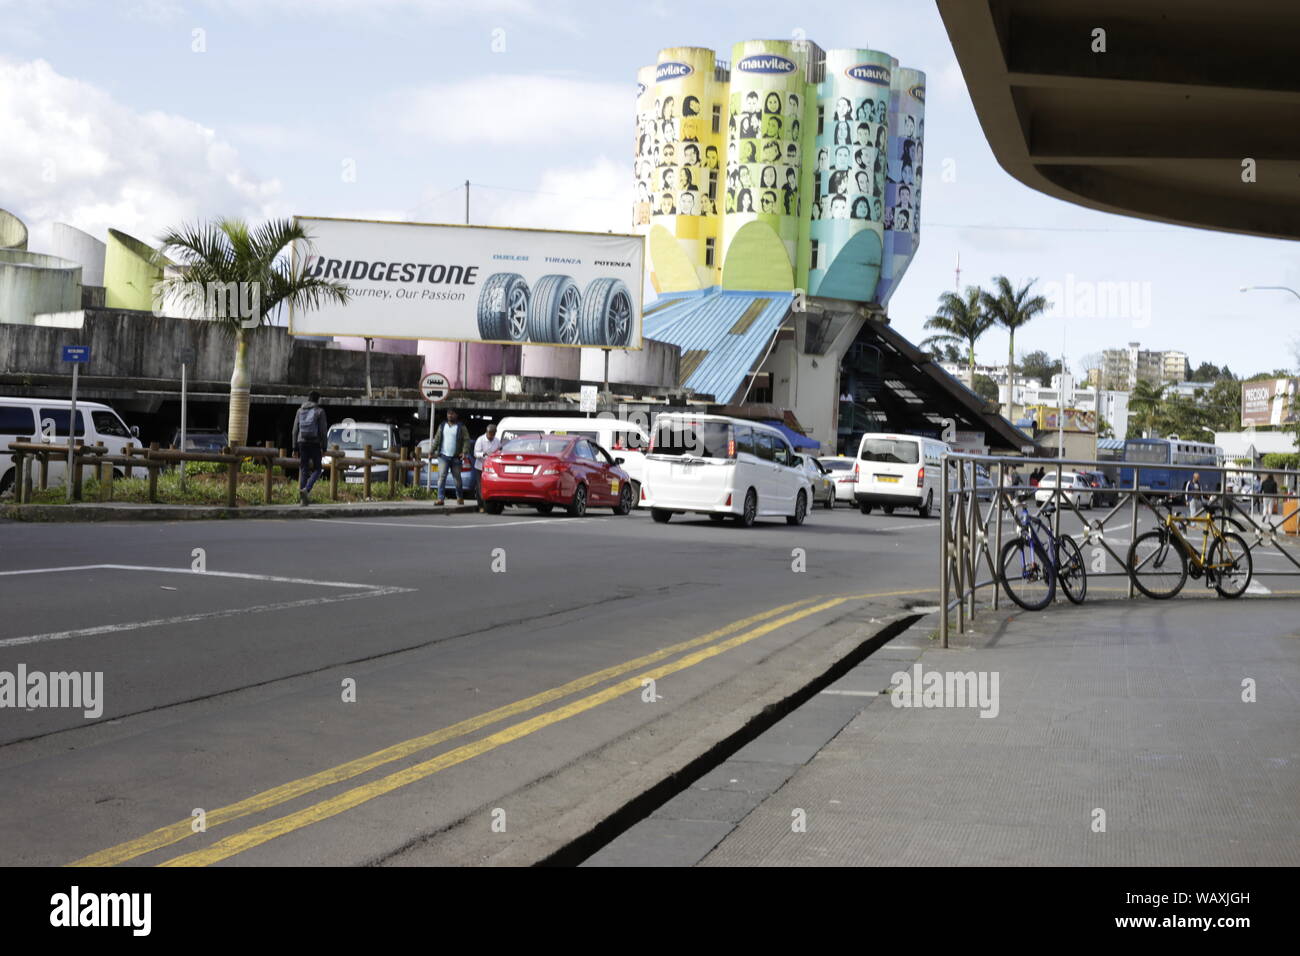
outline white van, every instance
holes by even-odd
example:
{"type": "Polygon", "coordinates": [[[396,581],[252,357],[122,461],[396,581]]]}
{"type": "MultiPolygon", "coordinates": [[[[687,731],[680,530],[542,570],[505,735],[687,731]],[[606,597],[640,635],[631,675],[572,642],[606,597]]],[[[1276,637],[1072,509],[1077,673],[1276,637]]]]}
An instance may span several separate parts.
{"type": "Polygon", "coordinates": [[[605,417],[548,417],[506,416],[497,423],[497,436],[502,442],[525,434],[545,434],[576,435],[591,439],[615,457],[623,460],[621,466],[633,483],[634,501],[639,498],[638,490],[644,482],[645,453],[650,443],[649,435],[634,422],[605,417]]]}
{"type": "Polygon", "coordinates": [[[911,435],[883,433],[867,433],[862,436],[855,465],[856,475],[854,499],[863,514],[869,514],[873,506],[879,506],[889,515],[897,507],[916,508],[921,517],[928,517],[940,500],[940,471],[942,459],[951,449],[942,441],[911,435]]]}
{"type": "Polygon", "coordinates": [[[813,487],[788,440],[779,430],[756,422],[713,415],[670,413],[655,417],[641,492],[641,504],[650,508],[655,522],[668,522],[673,514],[701,513],[718,522],[731,515],[741,526],[750,527],[758,516],[782,516],[791,524],[802,524],[813,501],[813,487]]]}
{"type": "MultiPolygon", "coordinates": [[[[10,442],[35,440],[63,444],[67,442],[71,400],[18,397],[0,397],[0,497],[11,493],[16,486],[17,476],[9,446],[10,442]]],[[[79,400],[77,404],[76,436],[90,446],[102,442],[112,455],[120,455],[128,443],[140,448],[138,429],[128,428],[114,410],[106,404],[79,400]]],[[[51,458],[47,477],[50,485],[61,484],[66,476],[66,459],[51,458]]],[[[114,475],[122,475],[122,469],[118,466],[114,475]]]]}

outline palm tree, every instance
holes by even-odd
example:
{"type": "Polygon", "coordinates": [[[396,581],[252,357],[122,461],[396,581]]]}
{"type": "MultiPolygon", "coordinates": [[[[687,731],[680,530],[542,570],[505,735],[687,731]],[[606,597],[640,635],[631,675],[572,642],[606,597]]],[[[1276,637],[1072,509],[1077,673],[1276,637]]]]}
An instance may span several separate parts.
{"type": "Polygon", "coordinates": [[[1156,385],[1148,381],[1140,380],[1135,385],[1129,397],[1129,407],[1140,432],[1144,434],[1154,430],[1158,424],[1165,420],[1165,395],[1166,385],[1156,385]]]}
{"type": "Polygon", "coordinates": [[[1047,299],[1041,295],[1030,297],[1029,292],[1036,279],[1031,279],[1017,291],[1005,276],[997,276],[994,280],[995,290],[982,292],[983,308],[993,322],[1006,328],[1009,333],[1008,372],[1008,411],[1010,411],[1014,394],[1015,375],[1014,358],[1014,337],[1016,330],[1045,311],[1049,304],[1047,299]]]}
{"type": "Polygon", "coordinates": [[[963,343],[967,346],[970,375],[973,387],[975,368],[975,344],[994,322],[983,309],[983,292],[978,286],[967,286],[964,297],[955,292],[946,292],[941,295],[935,315],[927,320],[924,327],[937,333],[924,340],[923,346],[942,343],[955,344],[963,343]]]}
{"type": "Polygon", "coordinates": [[[224,219],[215,222],[183,226],[161,237],[158,257],[174,259],[178,267],[162,280],[160,293],[172,302],[179,302],[190,315],[222,323],[235,339],[235,346],[228,423],[228,440],[233,447],[247,442],[249,401],[248,346],[251,333],[259,325],[268,324],[270,315],[287,302],[295,309],[308,310],[329,302],[348,303],[349,293],[345,284],[304,275],[305,255],[296,269],[287,254],[292,242],[310,243],[310,237],[300,224],[288,219],[271,220],[252,230],[244,220],[224,219]]]}

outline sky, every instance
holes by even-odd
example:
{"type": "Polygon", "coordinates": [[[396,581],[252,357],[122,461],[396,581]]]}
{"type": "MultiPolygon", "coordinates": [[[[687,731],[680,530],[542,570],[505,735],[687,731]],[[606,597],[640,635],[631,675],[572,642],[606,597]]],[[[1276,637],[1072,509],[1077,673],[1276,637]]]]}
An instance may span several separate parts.
{"type": "MultiPolygon", "coordinates": [[[[471,223],[630,232],[635,73],[667,45],[706,46],[728,59],[732,43],[749,38],[808,38],[823,47],[879,48],[927,74],[925,180],[920,247],[888,310],[894,327],[917,342],[940,294],[960,284],[987,284],[998,273],[1052,294],[1054,309],[1019,332],[1015,351],[1044,350],[1079,368],[1091,354],[1135,341],[1150,349],[1176,349],[1244,374],[1300,365],[1300,299],[1284,292],[1239,292],[1242,285],[1300,286],[1300,256],[1294,243],[1163,225],[1089,210],[1036,193],[1001,170],[988,147],[936,8],[930,0],[864,0],[831,6],[792,3],[544,0],[0,0],[0,205],[28,222],[34,252],[48,247],[50,223],[63,220],[100,237],[110,225],[149,242],[169,227],[206,218],[303,215],[463,223],[468,179],[471,223]],[[1129,292],[1128,302],[1087,304],[1104,282],[1129,292]]],[[[981,363],[1006,362],[1007,333],[993,329],[978,345],[981,363]]]]}

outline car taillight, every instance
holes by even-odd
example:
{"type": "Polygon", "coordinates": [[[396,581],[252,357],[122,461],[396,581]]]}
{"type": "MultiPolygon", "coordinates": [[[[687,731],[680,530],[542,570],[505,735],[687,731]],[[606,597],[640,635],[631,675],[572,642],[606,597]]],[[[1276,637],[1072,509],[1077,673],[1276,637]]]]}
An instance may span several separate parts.
{"type": "Polygon", "coordinates": [[[648,500],[646,489],[644,485],[642,485],[640,491],[640,500],[644,501],[648,500]]]}
{"type": "Polygon", "coordinates": [[[727,507],[731,507],[733,498],[731,493],[729,493],[726,500],[725,505],[727,507]]]}
{"type": "Polygon", "coordinates": [[[923,487],[924,478],[925,472],[924,465],[918,469],[917,487],[919,488],[923,487]]]}
{"type": "Polygon", "coordinates": [[[553,475],[562,473],[568,470],[568,462],[556,462],[540,471],[540,475],[553,475]]]}

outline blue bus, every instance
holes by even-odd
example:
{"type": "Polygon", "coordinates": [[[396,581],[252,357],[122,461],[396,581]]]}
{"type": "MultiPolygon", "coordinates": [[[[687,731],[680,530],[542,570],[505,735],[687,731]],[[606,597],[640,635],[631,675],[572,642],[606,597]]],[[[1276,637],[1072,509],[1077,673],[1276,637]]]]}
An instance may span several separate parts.
{"type": "Polygon", "coordinates": [[[1160,491],[1180,491],[1196,471],[1201,471],[1201,485],[1207,492],[1220,490],[1221,474],[1210,470],[1221,465],[1223,458],[1223,449],[1212,444],[1184,440],[1175,435],[1168,438],[1130,438],[1125,441],[1123,461],[1120,467],[1120,487],[1133,488],[1134,464],[1141,466],[1140,476],[1142,488],[1160,491]]]}

